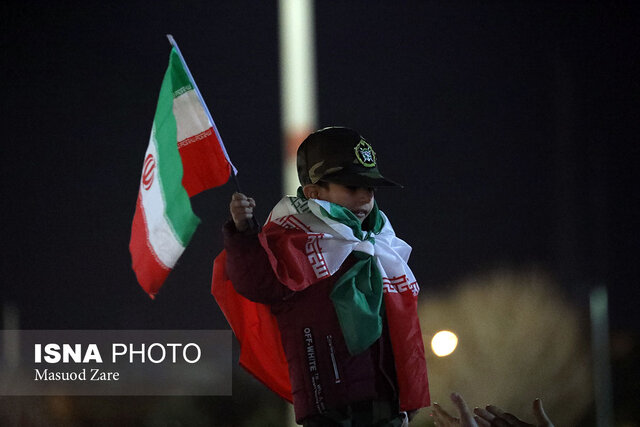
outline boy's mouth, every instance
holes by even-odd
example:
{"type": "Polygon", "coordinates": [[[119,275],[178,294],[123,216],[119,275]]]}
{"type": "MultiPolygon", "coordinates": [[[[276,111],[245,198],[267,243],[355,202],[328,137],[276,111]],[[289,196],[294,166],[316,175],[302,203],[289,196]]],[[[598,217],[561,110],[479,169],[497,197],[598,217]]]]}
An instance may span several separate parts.
{"type": "Polygon", "coordinates": [[[357,217],[361,219],[365,218],[368,214],[368,211],[364,209],[355,209],[350,211],[357,217]]]}

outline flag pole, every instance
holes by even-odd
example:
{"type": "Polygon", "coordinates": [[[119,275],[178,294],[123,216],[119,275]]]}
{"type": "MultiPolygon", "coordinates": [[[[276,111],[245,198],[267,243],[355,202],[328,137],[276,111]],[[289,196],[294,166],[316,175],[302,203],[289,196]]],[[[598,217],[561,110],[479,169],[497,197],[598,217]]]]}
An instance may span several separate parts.
{"type": "MultiPolygon", "coordinates": [[[[237,170],[230,158],[218,131],[217,127],[196,83],[174,37],[170,34],[166,34],[167,39],[171,45],[176,51],[193,87],[204,110],[211,124],[225,156],[231,167],[231,176],[237,193],[243,193],[242,192],[237,175],[237,170]]],[[[260,227],[254,215],[248,222],[251,229],[256,229],[260,227]]]]}

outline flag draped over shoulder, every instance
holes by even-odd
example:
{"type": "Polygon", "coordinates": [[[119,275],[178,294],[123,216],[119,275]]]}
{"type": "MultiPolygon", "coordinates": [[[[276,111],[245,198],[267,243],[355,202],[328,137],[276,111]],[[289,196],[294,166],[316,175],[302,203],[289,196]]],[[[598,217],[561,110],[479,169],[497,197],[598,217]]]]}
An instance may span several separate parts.
{"type": "Polygon", "coordinates": [[[226,183],[232,167],[216,128],[200,97],[195,84],[178,50],[174,47],[171,51],[169,65],[162,83],[148,147],[145,153],[129,248],[132,258],[132,265],[140,285],[152,297],[156,294],[188,244],[200,220],[193,212],[189,198],[202,191],[226,183]]]}
{"type": "MultiPolygon", "coordinates": [[[[360,259],[369,256],[370,263],[375,263],[381,283],[377,298],[382,298],[392,344],[401,410],[410,410],[430,405],[430,401],[424,348],[417,311],[419,286],[407,263],[411,250],[410,246],[396,236],[387,217],[380,211],[372,234],[356,231],[338,214],[346,209],[325,201],[298,197],[284,197],[273,210],[258,237],[280,282],[291,290],[300,291],[336,273],[350,253],[360,259]]],[[[284,399],[291,400],[292,396],[287,364],[276,319],[268,306],[252,302],[236,292],[226,273],[224,250],[213,263],[212,292],[240,343],[240,364],[284,399]]],[[[341,278],[336,281],[331,298],[350,352],[349,335],[352,331],[356,340],[354,348],[361,351],[379,337],[381,330],[366,324],[378,321],[380,299],[372,311],[367,298],[375,296],[374,281],[372,277],[360,284],[357,279],[342,287],[346,295],[335,297],[334,293],[339,290],[341,278]],[[336,305],[336,301],[347,308],[343,311],[336,305]],[[365,343],[360,343],[357,335],[363,335],[365,343]]]]}

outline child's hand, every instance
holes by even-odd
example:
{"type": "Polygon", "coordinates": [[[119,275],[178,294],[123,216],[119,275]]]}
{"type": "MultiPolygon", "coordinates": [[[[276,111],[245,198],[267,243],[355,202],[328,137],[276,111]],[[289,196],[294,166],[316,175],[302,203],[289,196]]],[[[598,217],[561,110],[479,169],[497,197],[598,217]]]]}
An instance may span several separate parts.
{"type": "Polygon", "coordinates": [[[247,230],[250,226],[250,222],[253,217],[253,210],[256,205],[254,199],[248,197],[241,193],[235,193],[232,195],[232,199],[230,203],[230,212],[236,228],[238,231],[243,232],[247,230]]]}

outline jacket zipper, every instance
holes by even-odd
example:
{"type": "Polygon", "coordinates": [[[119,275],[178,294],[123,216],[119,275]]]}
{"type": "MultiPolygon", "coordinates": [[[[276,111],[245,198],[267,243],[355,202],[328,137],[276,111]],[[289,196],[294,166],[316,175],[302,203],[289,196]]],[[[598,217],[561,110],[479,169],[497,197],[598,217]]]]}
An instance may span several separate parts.
{"type": "Polygon", "coordinates": [[[341,379],[339,373],[335,356],[334,348],[332,340],[332,335],[327,335],[326,337],[330,352],[330,355],[333,366],[335,382],[337,384],[341,383],[341,379]]]}

